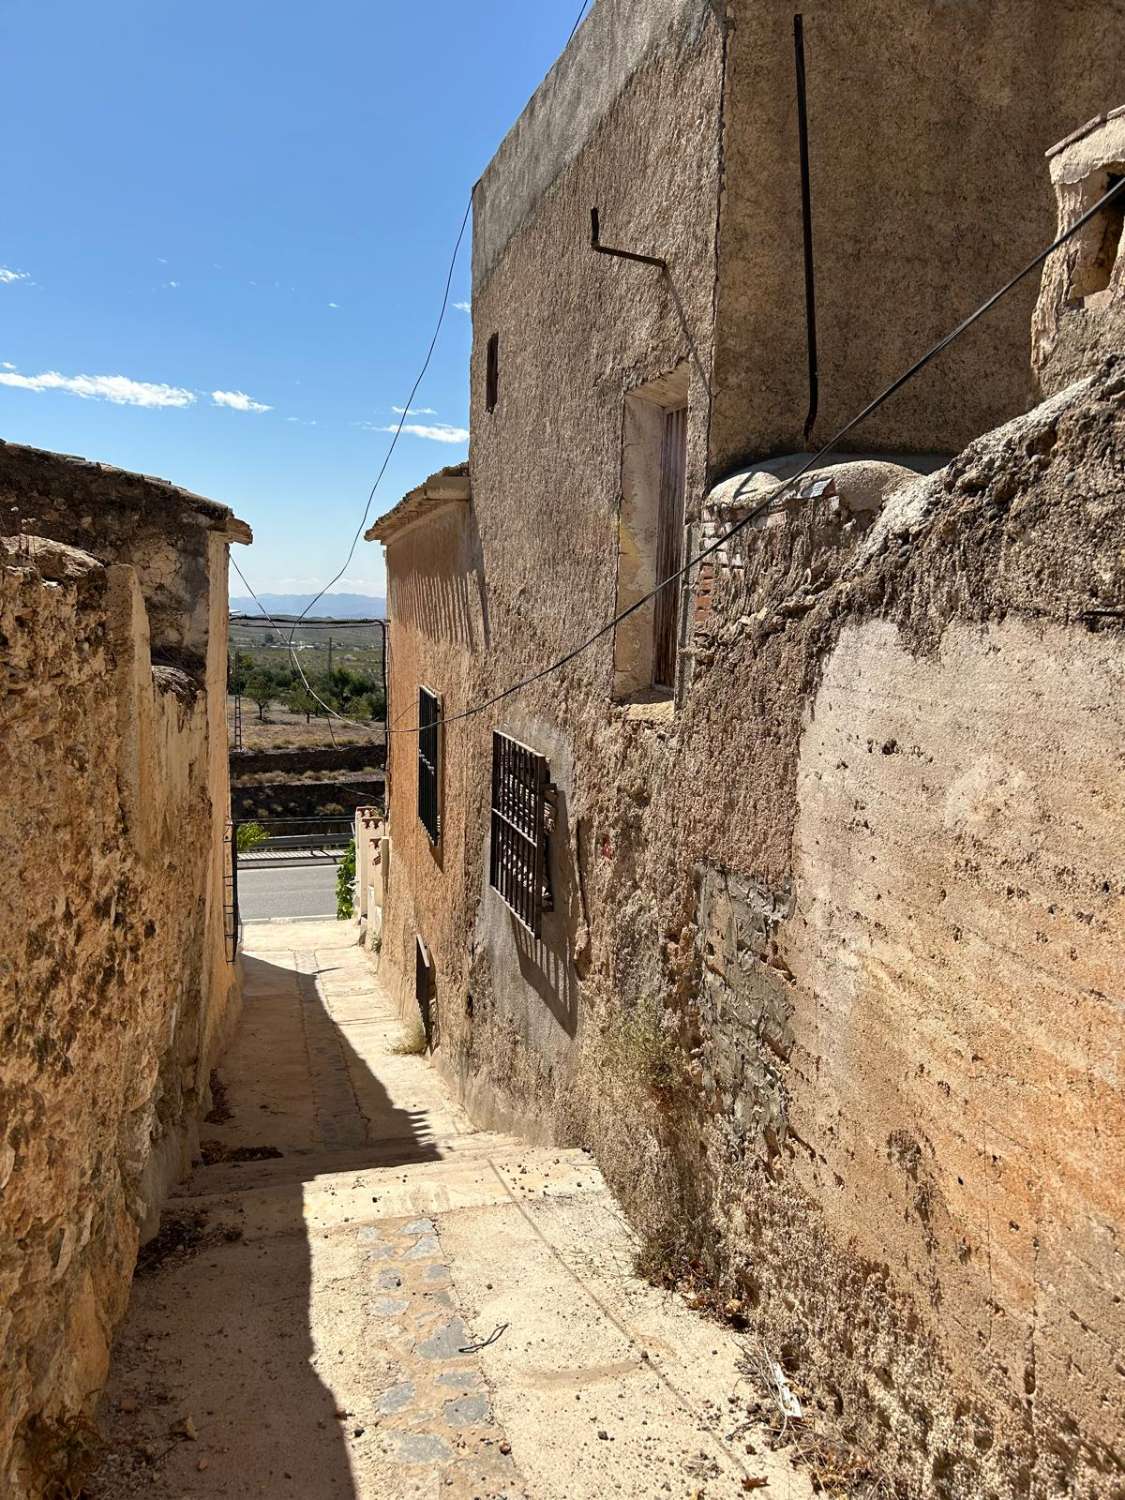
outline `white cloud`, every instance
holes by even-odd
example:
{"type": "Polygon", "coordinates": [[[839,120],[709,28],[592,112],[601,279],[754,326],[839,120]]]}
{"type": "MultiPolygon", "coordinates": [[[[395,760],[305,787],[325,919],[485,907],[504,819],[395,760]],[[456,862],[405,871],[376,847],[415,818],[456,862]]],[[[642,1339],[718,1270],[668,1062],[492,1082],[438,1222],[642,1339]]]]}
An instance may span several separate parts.
{"type": "Polygon", "coordinates": [[[29,273],[14,270],[6,267],[0,266],[0,284],[8,284],[30,280],[29,273]]]}
{"type": "Polygon", "coordinates": [[[287,423],[299,425],[304,425],[312,427],[317,425],[316,419],[301,419],[294,416],[288,416],[284,419],[287,423]]]}
{"type": "Polygon", "coordinates": [[[161,257],[157,257],[157,262],[162,265],[168,264],[167,258],[161,257]]]}
{"type": "Polygon", "coordinates": [[[272,410],[270,405],[253,400],[249,395],[240,391],[225,391],[217,390],[211,392],[212,403],[217,406],[225,407],[244,412],[253,412],[260,413],[272,410]]]}
{"type": "Polygon", "coordinates": [[[171,280],[163,284],[165,288],[175,289],[179,288],[180,284],[177,280],[171,280]]]}
{"type": "Polygon", "coordinates": [[[7,361],[2,361],[2,368],[6,370],[15,370],[16,368],[15,364],[7,361]]]}
{"type": "Polygon", "coordinates": [[[436,410],[432,408],[407,408],[397,405],[392,405],[392,409],[396,414],[409,416],[414,415],[424,415],[437,416],[436,410]]]}
{"type": "Polygon", "coordinates": [[[384,584],[382,580],[348,577],[343,577],[329,587],[326,591],[327,595],[352,592],[363,594],[371,594],[382,591],[384,584]]]}
{"type": "Polygon", "coordinates": [[[331,309],[338,309],[339,304],[333,302],[329,302],[327,306],[331,309]]]}
{"type": "Polygon", "coordinates": [[[60,391],[88,399],[106,400],[112,403],[145,407],[187,407],[195,404],[196,396],[192,391],[160,383],[138,382],[122,375],[85,375],[64,376],[55,370],[32,376],[6,371],[0,375],[0,384],[32,391],[60,391]]]}
{"type": "MultiPolygon", "coordinates": [[[[462,444],[467,442],[470,434],[467,429],[443,423],[429,424],[404,423],[401,431],[423,439],[446,444],[462,444]]],[[[397,423],[379,427],[373,430],[393,433],[398,430],[397,423]]]]}
{"type": "Polygon", "coordinates": [[[453,304],[455,309],[463,311],[467,314],[471,314],[471,303],[467,301],[458,301],[453,304]]]}

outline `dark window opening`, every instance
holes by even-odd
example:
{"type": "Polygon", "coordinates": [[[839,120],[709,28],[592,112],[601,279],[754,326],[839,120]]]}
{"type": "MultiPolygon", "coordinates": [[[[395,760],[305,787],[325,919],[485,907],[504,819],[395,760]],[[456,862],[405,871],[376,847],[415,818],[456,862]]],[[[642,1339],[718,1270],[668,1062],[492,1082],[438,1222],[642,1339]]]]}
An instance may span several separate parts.
{"type": "Polygon", "coordinates": [[[486,367],[486,410],[491,413],[496,407],[498,400],[499,360],[499,333],[493,333],[489,338],[487,346],[486,367]]]}
{"type": "Polygon", "coordinates": [[[433,1048],[434,970],[430,954],[420,936],[416,936],[416,998],[428,1048],[433,1048]]]}
{"type": "Polygon", "coordinates": [[[552,790],[547,759],[507,736],[493,732],[491,824],[489,882],[524,927],[536,937],[540,937],[542,912],[553,909],[549,877],[547,828],[547,803],[552,790]]]}
{"type": "MultiPolygon", "coordinates": [[[[1071,280],[1068,301],[1076,304],[1109,288],[1125,230],[1125,190],[1094,217],[1081,231],[1078,240],[1078,252],[1071,280]]],[[[1102,196],[1124,180],[1121,171],[1108,171],[1103,185],[1098,185],[1091,202],[1102,196]]]]}
{"type": "MultiPolygon", "coordinates": [[[[661,459],[656,581],[661,584],[681,569],[684,527],[687,427],[687,408],[682,407],[664,412],[661,459]]],[[[679,579],[659,591],[655,603],[653,674],[653,686],[670,690],[674,689],[680,590],[679,579]]]]}
{"type": "Polygon", "coordinates": [[[418,701],[419,724],[418,741],[418,815],[427,832],[431,844],[438,844],[441,834],[440,793],[440,769],[441,699],[424,687],[420,687],[418,701]]]}

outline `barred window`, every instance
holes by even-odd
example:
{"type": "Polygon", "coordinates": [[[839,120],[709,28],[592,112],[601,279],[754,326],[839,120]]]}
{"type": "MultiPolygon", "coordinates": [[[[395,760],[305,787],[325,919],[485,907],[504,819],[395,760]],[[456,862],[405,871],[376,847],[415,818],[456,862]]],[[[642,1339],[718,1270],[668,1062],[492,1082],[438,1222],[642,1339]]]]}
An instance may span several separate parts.
{"type": "Polygon", "coordinates": [[[418,703],[418,813],[432,844],[438,844],[441,833],[440,790],[440,769],[441,699],[425,687],[420,687],[418,703]]]}
{"type": "Polygon", "coordinates": [[[551,791],[547,759],[501,733],[493,733],[490,867],[489,882],[525,928],[536,937],[540,936],[542,912],[552,910],[547,851],[547,802],[551,791]]]}

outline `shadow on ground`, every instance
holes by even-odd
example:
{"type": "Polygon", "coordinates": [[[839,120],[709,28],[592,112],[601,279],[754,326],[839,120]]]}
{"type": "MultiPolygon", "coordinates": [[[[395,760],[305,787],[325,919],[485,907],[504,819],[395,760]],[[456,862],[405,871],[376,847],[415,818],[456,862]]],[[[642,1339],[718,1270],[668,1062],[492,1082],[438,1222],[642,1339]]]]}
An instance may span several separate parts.
{"type": "MultiPolygon", "coordinates": [[[[354,1500],[372,1400],[395,1374],[393,1361],[354,1347],[366,1323],[347,1299],[332,1299],[333,1283],[346,1293],[358,1257],[375,1263],[359,1285],[397,1290],[404,1280],[393,1265],[402,1257],[424,1260],[431,1224],[333,1234],[334,1173],[347,1172],[362,1184],[364,1169],[439,1161],[439,1137],[459,1128],[423,1059],[392,1056],[386,1044],[398,1029],[391,1017],[372,1018],[369,974],[364,990],[333,948],[293,953],[289,964],[251,953],[244,957],[245,1009],[236,1039],[222,1065],[226,1106],[203,1126],[203,1159],[167,1207],[160,1236],[142,1254],[100,1419],[110,1446],[87,1493],[101,1500],[146,1496],[290,1495],[301,1500],[354,1500]],[[376,1048],[401,1093],[421,1095],[417,1108],[398,1103],[370,1064],[376,1048]],[[359,1403],[341,1388],[341,1372],[350,1366],[376,1382],[359,1403]],[[331,1011],[321,987],[331,990],[339,976],[331,1011]]],[[[385,1493],[416,1493],[406,1471],[401,1485],[385,1493]]]]}

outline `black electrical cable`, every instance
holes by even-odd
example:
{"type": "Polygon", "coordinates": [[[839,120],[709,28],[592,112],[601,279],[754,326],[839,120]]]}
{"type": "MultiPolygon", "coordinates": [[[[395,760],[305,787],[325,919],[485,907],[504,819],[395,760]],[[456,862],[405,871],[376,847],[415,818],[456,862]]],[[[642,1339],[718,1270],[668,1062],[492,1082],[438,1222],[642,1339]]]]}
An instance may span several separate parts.
{"type": "MultiPolygon", "coordinates": [[[[472,707],[444,716],[433,723],[447,725],[475,716],[563,668],[670,585],[687,575],[693,568],[723,547],[833,450],[855,427],[876,411],[1020,283],[1051,254],[1069,240],[1111,201],[1125,193],[1125,178],[1121,179],[1075,222],[900,375],[840,429],[791,476],[723,534],[624,611],[614,616],[583,642],[552,663],[472,707]]],[[[418,733],[423,726],[417,724],[400,728],[388,726],[387,734],[418,733]]]]}
{"type": "MultiPolygon", "coordinates": [[[[369,492],[362,517],[352,541],[345,561],[337,572],[308,603],[294,622],[288,636],[289,655],[306,691],[331,717],[360,728],[364,726],[332,709],[313,689],[297,656],[294,643],[297,629],[313,607],[344,574],[350,565],[360,538],[366,525],[375,494],[383,478],[400,436],[414,398],[430,364],[447,310],[453,275],[472,206],[471,192],[450,259],[437,321],[426,355],[403,408],[379,470],[369,492]]],[[[231,564],[270,626],[277,627],[235,560],[232,556],[231,564]]]]}
{"type": "Polygon", "coordinates": [[[576,33],[589,5],[590,0],[584,0],[580,10],[568,37],[566,46],[568,46],[576,33]]]}
{"type": "Polygon", "coordinates": [[[373,499],[395,449],[413,400],[430,364],[446,314],[453,276],[459,252],[472,207],[472,194],[470,193],[448,268],[437,322],[424,360],[405,403],[382,463],[370,490],[361,520],[354,536],[344,563],[337,572],[312,599],[298,618],[298,623],[323,596],[331,586],[343,576],[351,562],[357,545],[366,525],[373,499]]]}

